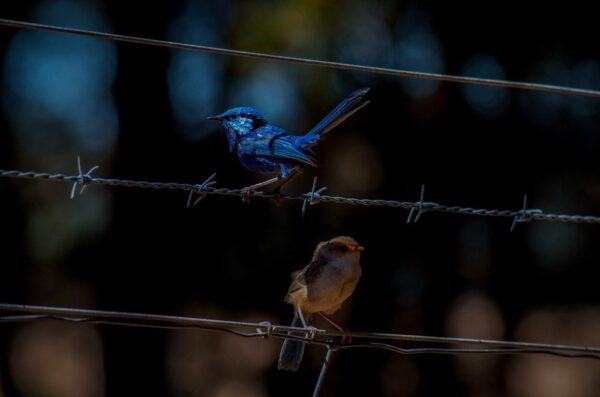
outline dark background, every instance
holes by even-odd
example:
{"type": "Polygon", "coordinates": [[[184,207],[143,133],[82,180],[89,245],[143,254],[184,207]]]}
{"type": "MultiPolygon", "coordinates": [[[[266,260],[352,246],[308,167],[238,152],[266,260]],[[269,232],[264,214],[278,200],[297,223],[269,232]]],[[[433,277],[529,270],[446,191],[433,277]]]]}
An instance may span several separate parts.
{"type": "MultiPolygon", "coordinates": [[[[335,195],[416,200],[424,182],[428,201],[479,208],[519,209],[525,192],[531,207],[554,213],[600,214],[600,102],[596,99],[379,76],[125,44],[59,34],[0,27],[0,168],[76,174],[76,156],[81,155],[85,167],[100,164],[97,176],[139,180],[198,183],[216,171],[219,186],[235,188],[258,182],[229,154],[224,133],[204,118],[234,106],[249,105],[258,108],[268,120],[296,134],[307,130],[352,90],[370,85],[372,103],[335,130],[318,151],[321,167],[308,170],[287,191],[307,192],[314,176],[335,195]]],[[[363,277],[354,295],[335,318],[356,330],[600,345],[599,226],[544,223],[521,224],[510,234],[511,220],[428,213],[416,224],[406,225],[406,210],[326,204],[310,207],[303,219],[297,202],[274,203],[256,199],[247,205],[232,197],[209,196],[197,207],[187,210],[185,192],[93,187],[74,200],[68,200],[69,184],[5,179],[0,181],[0,301],[284,323],[291,321],[291,308],[282,302],[292,271],[306,265],[317,242],[339,235],[351,235],[364,246],[363,277]]],[[[430,72],[499,78],[600,89],[597,18],[590,2],[526,5],[495,1],[470,4],[375,1],[235,2],[183,1],[152,5],[138,2],[50,1],[2,2],[0,17],[63,25],[159,39],[430,72]]],[[[51,396],[149,395],[214,396],[310,395],[325,352],[311,346],[297,374],[276,371],[279,340],[250,340],[195,331],[169,331],[73,325],[47,321],[0,328],[0,396],[51,396]]],[[[385,351],[355,350],[335,354],[322,395],[445,396],[598,396],[600,367],[595,361],[529,356],[399,356],[385,351]]]]}

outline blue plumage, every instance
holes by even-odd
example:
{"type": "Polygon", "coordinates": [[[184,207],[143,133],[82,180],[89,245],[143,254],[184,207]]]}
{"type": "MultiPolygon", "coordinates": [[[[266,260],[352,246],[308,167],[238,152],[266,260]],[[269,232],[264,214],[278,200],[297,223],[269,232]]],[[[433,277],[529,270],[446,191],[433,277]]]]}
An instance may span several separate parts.
{"type": "Polygon", "coordinates": [[[317,166],[317,160],[313,149],[328,132],[363,107],[370,103],[364,98],[370,88],[363,88],[352,93],[306,134],[301,136],[291,135],[281,128],[269,124],[258,111],[250,107],[238,107],[230,109],[220,115],[208,118],[220,122],[226,131],[230,151],[235,155],[243,166],[252,172],[261,173],[278,174],[277,178],[246,188],[250,190],[275,182],[289,179],[301,172],[306,165],[317,166]]]}

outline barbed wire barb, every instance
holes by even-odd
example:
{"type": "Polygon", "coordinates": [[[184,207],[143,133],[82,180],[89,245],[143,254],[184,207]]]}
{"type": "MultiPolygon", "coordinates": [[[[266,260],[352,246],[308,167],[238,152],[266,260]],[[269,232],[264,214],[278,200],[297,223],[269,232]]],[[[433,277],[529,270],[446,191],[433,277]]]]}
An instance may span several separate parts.
{"type": "Polygon", "coordinates": [[[217,181],[212,180],[216,177],[217,173],[215,172],[206,179],[203,183],[198,185],[194,185],[190,190],[187,203],[187,208],[190,208],[191,206],[195,206],[200,203],[200,202],[207,194],[207,188],[217,183],[217,181]],[[192,202],[194,194],[198,194],[199,195],[193,203],[192,202]]]}
{"type": "Polygon", "coordinates": [[[517,214],[514,218],[511,226],[510,231],[513,232],[515,228],[518,223],[524,223],[529,222],[533,219],[531,215],[538,214],[543,214],[543,211],[539,209],[527,209],[527,201],[528,199],[527,194],[524,194],[523,199],[523,205],[521,210],[517,214]]]}
{"type": "Polygon", "coordinates": [[[307,205],[317,205],[320,201],[320,194],[328,188],[326,187],[322,187],[316,190],[317,182],[317,177],[314,177],[311,192],[306,194],[302,206],[302,217],[304,217],[307,205]]]}
{"type": "Polygon", "coordinates": [[[81,186],[79,192],[80,196],[84,191],[87,185],[92,179],[91,173],[98,169],[100,165],[95,165],[88,170],[84,175],[82,168],[80,156],[77,156],[77,161],[78,173],[77,181],[73,183],[72,190],[71,188],[70,199],[74,199],[76,192],[78,186],[81,186]]]}
{"type": "MultiPolygon", "coordinates": [[[[423,213],[427,210],[425,206],[424,198],[425,190],[425,184],[421,184],[420,197],[419,201],[415,203],[415,205],[411,207],[409,214],[407,218],[407,224],[410,224],[413,219],[413,216],[416,210],[416,217],[414,217],[414,223],[417,223],[423,213]]],[[[438,205],[435,203],[427,203],[430,205],[438,205]]]]}

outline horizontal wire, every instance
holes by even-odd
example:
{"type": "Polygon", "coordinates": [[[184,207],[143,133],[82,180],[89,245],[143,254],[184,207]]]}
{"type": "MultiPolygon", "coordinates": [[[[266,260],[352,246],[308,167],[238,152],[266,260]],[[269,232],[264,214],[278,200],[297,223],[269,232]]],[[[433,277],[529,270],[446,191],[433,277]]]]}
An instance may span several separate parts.
{"type": "MultiPolygon", "coordinates": [[[[260,191],[250,193],[252,197],[267,199],[306,201],[312,204],[323,203],[331,203],[349,205],[401,208],[421,213],[430,212],[439,212],[473,216],[513,218],[520,222],[527,222],[533,220],[552,222],[575,223],[600,224],[600,216],[574,215],[545,213],[538,209],[505,210],[489,209],[478,209],[469,207],[451,206],[425,201],[421,202],[403,201],[379,199],[370,199],[325,195],[313,192],[305,193],[283,193],[273,194],[260,191]]],[[[245,193],[240,189],[218,188],[194,184],[139,181],[92,177],[87,174],[83,175],[71,175],[0,169],[0,177],[23,179],[33,179],[76,183],[85,186],[89,184],[134,188],[178,190],[205,195],[212,195],[245,197],[245,193]]]]}
{"type": "Polygon", "coordinates": [[[153,39],[59,26],[0,18],[0,25],[26,29],[30,29],[74,34],[115,41],[160,47],[211,53],[223,55],[307,65],[315,66],[333,69],[354,71],[374,74],[425,79],[459,83],[501,87],[537,91],[551,92],[564,94],[600,98],[600,91],[596,90],[546,84],[532,83],[472,77],[442,74],[438,73],[429,73],[398,69],[387,68],[303,58],[239,50],[153,39]]]}
{"type": "Polygon", "coordinates": [[[466,338],[442,337],[364,332],[344,332],[314,328],[310,329],[288,326],[274,325],[269,322],[247,322],[178,316],[55,307],[13,304],[0,303],[0,311],[30,313],[26,315],[12,315],[0,316],[0,324],[48,319],[52,319],[84,323],[104,324],[146,328],[175,329],[197,329],[207,331],[227,333],[249,338],[264,338],[269,336],[281,339],[287,338],[325,346],[333,350],[341,350],[353,348],[376,348],[388,350],[403,354],[514,354],[530,353],[558,355],[563,357],[600,359],[600,348],[569,345],[513,341],[506,341],[466,338]],[[494,348],[443,348],[437,347],[415,348],[405,348],[371,340],[392,340],[408,342],[425,342],[447,344],[472,344],[492,346],[494,348]],[[330,338],[358,340],[368,340],[365,342],[350,342],[342,343],[330,338]],[[254,332],[244,332],[243,329],[252,329],[254,332]],[[289,334],[290,331],[304,336],[289,334]]]}
{"type": "MultiPolygon", "coordinates": [[[[264,338],[268,336],[268,333],[262,332],[244,332],[223,326],[191,324],[163,324],[130,320],[113,319],[115,320],[84,317],[70,317],[66,315],[42,314],[32,314],[30,315],[16,315],[0,316],[0,324],[17,323],[48,319],[53,320],[58,320],[70,322],[100,325],[109,325],[142,328],[161,329],[176,330],[191,329],[219,333],[226,333],[247,338],[264,338]]],[[[307,338],[309,337],[289,335],[285,332],[272,332],[270,336],[282,339],[294,339],[322,345],[329,346],[328,342],[307,338]]]]}
{"type": "MultiPolygon", "coordinates": [[[[600,355],[591,353],[570,353],[545,349],[529,348],[433,348],[404,348],[387,343],[373,342],[360,343],[348,342],[341,344],[327,340],[321,340],[304,336],[304,337],[286,333],[273,332],[270,336],[280,339],[292,339],[327,347],[330,351],[345,350],[355,348],[373,348],[386,350],[405,355],[426,354],[543,354],[569,358],[588,358],[600,360],[600,355]]],[[[138,328],[179,330],[184,329],[192,329],[218,333],[224,333],[247,338],[264,338],[269,335],[264,332],[243,332],[223,327],[207,327],[196,325],[166,325],[125,321],[102,320],[91,318],[73,318],[66,316],[62,316],[42,314],[24,315],[0,316],[0,324],[27,322],[37,320],[49,319],[88,324],[124,326],[138,328]]]]}
{"type": "Polygon", "coordinates": [[[340,345],[331,348],[333,351],[357,348],[374,348],[388,350],[396,353],[408,355],[421,354],[542,354],[551,355],[568,358],[587,358],[600,360],[600,355],[587,353],[568,353],[543,349],[521,348],[452,348],[404,348],[385,343],[373,342],[368,343],[340,345]]]}

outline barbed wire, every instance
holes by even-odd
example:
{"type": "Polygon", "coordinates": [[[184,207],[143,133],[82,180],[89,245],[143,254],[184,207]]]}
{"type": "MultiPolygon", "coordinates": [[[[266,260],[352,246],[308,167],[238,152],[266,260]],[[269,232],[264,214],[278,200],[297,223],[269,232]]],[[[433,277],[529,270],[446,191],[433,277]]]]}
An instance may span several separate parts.
{"type": "Polygon", "coordinates": [[[387,75],[469,84],[537,91],[551,92],[572,95],[600,98],[600,91],[596,90],[546,84],[521,82],[495,79],[482,78],[434,73],[429,73],[406,70],[328,61],[239,50],[153,39],[81,29],[38,23],[29,22],[0,18],[0,25],[20,28],[73,34],[115,41],[160,47],[211,53],[230,56],[308,65],[333,69],[345,70],[383,75],[387,75]]]}
{"type": "MultiPolygon", "coordinates": [[[[269,322],[248,322],[191,317],[12,304],[0,303],[0,311],[24,313],[0,316],[0,324],[17,323],[50,319],[71,322],[160,329],[187,329],[230,334],[246,338],[264,338],[293,339],[325,347],[327,351],[312,396],[318,396],[334,352],[349,349],[383,349],[399,354],[546,354],[569,358],[585,358],[600,360],[600,348],[560,344],[445,337],[369,332],[344,332],[314,328],[304,328],[276,325],[269,322]],[[482,348],[446,347],[398,347],[397,342],[460,345],[473,344],[487,346],[482,348]]],[[[59,32],[137,44],[296,64],[367,73],[528,90],[600,98],[600,91],[596,90],[554,85],[421,72],[328,61],[174,42],[51,25],[12,20],[0,18],[0,25],[19,28],[59,32]]],[[[512,218],[511,232],[520,223],[536,220],[554,222],[600,224],[600,217],[577,215],[547,214],[539,209],[528,209],[525,194],[521,210],[476,209],[471,207],[449,206],[423,200],[425,189],[422,185],[419,202],[322,195],[325,187],[317,188],[316,177],[309,193],[271,193],[259,191],[249,193],[253,197],[302,201],[302,216],[308,206],[322,203],[399,208],[410,210],[406,223],[417,222],[425,212],[441,212],[475,216],[512,218]]],[[[88,184],[155,189],[181,190],[188,192],[188,207],[195,205],[208,195],[248,197],[248,193],[240,189],[216,188],[213,174],[200,184],[154,182],[92,177],[91,173],[99,167],[95,166],[84,173],[78,157],[78,175],[56,174],[14,170],[0,170],[0,177],[72,182],[71,198],[75,197],[78,187],[81,194],[88,184]]]]}
{"type": "Polygon", "coordinates": [[[357,206],[369,206],[399,208],[410,210],[406,223],[417,222],[425,212],[436,212],[472,216],[512,218],[511,232],[518,223],[537,221],[575,223],[600,224],[600,216],[544,213],[541,209],[531,209],[527,207],[527,195],[524,196],[522,209],[517,210],[480,209],[467,207],[445,205],[424,200],[425,190],[423,185],[421,189],[420,198],[417,202],[380,199],[373,199],[326,195],[322,194],[324,187],[318,188],[315,177],[310,193],[272,193],[261,191],[247,192],[242,189],[235,189],[215,187],[215,172],[201,184],[196,184],[169,182],[156,182],[94,177],[90,173],[99,167],[95,166],[85,173],[81,170],[81,164],[78,158],[78,175],[0,169],[0,177],[11,178],[69,182],[73,183],[71,198],[75,195],[78,186],[82,192],[87,185],[102,185],[119,187],[164,190],[178,190],[188,192],[188,207],[197,203],[207,195],[247,197],[254,197],[264,199],[302,201],[302,214],[304,215],[307,205],[315,205],[321,203],[330,203],[357,206]],[[200,195],[192,204],[194,194],[200,195]]]}

